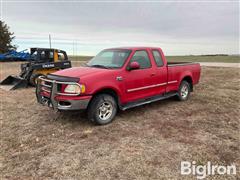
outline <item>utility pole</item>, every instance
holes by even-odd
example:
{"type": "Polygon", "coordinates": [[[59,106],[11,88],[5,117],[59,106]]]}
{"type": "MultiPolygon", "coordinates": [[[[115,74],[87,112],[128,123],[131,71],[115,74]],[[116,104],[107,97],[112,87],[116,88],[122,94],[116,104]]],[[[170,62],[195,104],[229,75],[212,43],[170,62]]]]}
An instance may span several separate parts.
{"type": "Polygon", "coordinates": [[[74,55],[74,41],[73,39],[73,43],[72,46],[73,44],[72,50],[73,48],[73,57],[74,55]]]}
{"type": "Polygon", "coordinates": [[[51,48],[51,35],[49,33],[49,40],[50,50],[51,48]]]}

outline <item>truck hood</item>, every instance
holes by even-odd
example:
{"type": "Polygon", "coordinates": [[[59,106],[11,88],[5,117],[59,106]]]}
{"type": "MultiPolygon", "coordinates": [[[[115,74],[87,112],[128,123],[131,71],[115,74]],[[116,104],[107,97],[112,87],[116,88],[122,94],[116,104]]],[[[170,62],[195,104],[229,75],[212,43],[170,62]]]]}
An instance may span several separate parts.
{"type": "Polygon", "coordinates": [[[97,68],[89,67],[72,67],[74,68],[70,68],[62,70],[52,73],[51,74],[59,76],[71,77],[75,77],[80,78],[91,74],[91,75],[100,73],[108,71],[111,71],[108,69],[97,68]]]}

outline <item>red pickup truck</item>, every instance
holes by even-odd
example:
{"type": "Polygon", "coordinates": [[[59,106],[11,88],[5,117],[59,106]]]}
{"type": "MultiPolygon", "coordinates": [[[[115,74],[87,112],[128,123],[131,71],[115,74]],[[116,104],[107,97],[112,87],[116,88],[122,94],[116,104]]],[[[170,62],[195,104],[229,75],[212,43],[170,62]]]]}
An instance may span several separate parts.
{"type": "Polygon", "coordinates": [[[140,47],[131,47],[129,48],[117,48],[107,49],[102,51],[88,62],[84,67],[75,67],[55,72],[44,77],[39,77],[36,92],[37,99],[39,103],[49,106],[57,110],[74,110],[87,109],[89,119],[94,122],[100,125],[110,123],[116,115],[118,109],[123,110],[175,96],[182,101],[186,101],[193,90],[193,86],[199,82],[200,74],[200,65],[197,63],[175,63],[177,62],[168,63],[161,49],[160,48],[140,47]]]}

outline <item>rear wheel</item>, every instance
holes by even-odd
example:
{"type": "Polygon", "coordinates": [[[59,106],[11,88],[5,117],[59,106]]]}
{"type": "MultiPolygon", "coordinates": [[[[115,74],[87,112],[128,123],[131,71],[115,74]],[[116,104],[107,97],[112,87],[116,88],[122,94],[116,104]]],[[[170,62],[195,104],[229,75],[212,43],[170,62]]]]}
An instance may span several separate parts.
{"type": "Polygon", "coordinates": [[[37,84],[37,78],[40,76],[42,76],[42,74],[32,74],[29,81],[32,86],[36,86],[37,84]]]}
{"type": "Polygon", "coordinates": [[[115,100],[111,95],[105,94],[100,94],[96,96],[95,96],[93,100],[91,102],[89,106],[87,111],[88,115],[88,119],[94,122],[99,125],[104,125],[110,123],[114,118],[117,112],[117,105],[115,100]]]}
{"type": "Polygon", "coordinates": [[[190,94],[190,84],[186,81],[182,81],[179,87],[178,94],[178,98],[180,101],[184,101],[188,99],[190,94]]]}

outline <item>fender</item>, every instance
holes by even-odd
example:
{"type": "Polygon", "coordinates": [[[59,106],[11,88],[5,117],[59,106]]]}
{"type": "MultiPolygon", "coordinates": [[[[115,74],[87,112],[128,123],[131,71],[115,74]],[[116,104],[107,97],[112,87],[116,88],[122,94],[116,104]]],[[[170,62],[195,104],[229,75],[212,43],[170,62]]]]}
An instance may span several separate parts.
{"type": "Polygon", "coordinates": [[[192,80],[193,82],[193,76],[191,72],[189,71],[184,71],[186,72],[182,73],[181,77],[179,78],[178,87],[180,85],[182,81],[185,77],[189,76],[192,80]]]}
{"type": "Polygon", "coordinates": [[[120,101],[117,103],[121,103],[122,101],[122,95],[121,91],[118,86],[113,86],[114,84],[110,82],[106,83],[103,83],[105,84],[99,83],[95,84],[95,86],[94,90],[89,93],[92,95],[94,95],[98,93],[99,92],[106,90],[111,90],[115,92],[118,97],[118,101],[120,101]]]}

